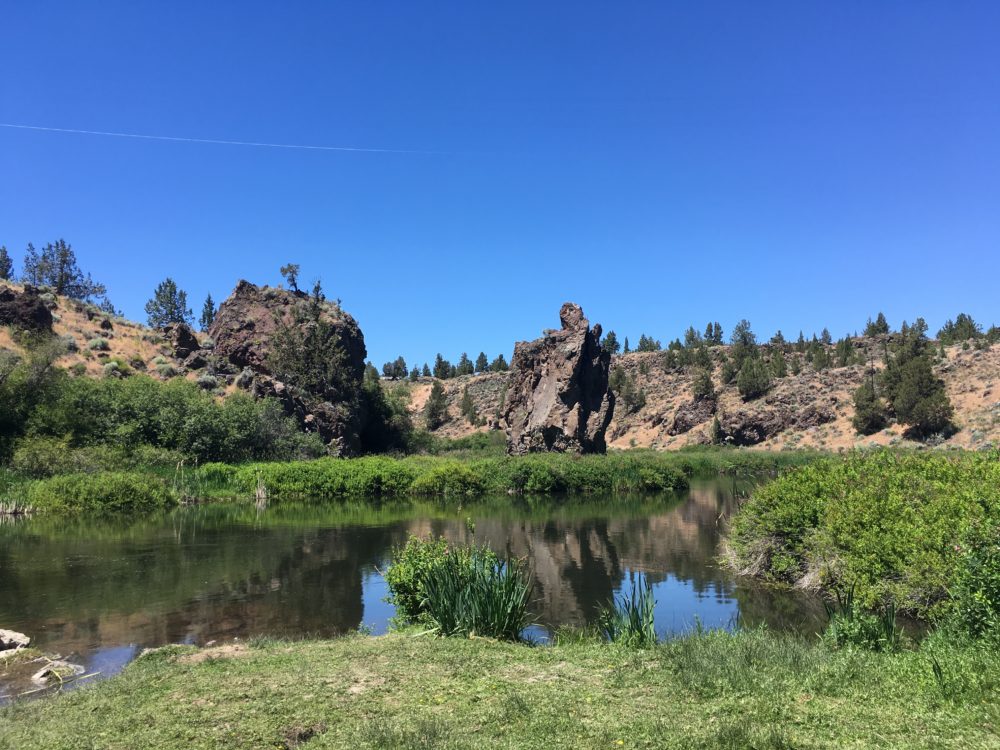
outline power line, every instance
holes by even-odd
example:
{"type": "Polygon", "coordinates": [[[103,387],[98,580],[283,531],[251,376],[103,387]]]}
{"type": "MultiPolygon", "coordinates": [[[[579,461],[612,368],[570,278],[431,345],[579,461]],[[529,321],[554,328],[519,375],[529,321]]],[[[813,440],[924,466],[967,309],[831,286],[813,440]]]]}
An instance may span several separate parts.
{"type": "Polygon", "coordinates": [[[0,123],[0,127],[38,131],[115,137],[136,139],[192,143],[289,149],[325,151],[400,154],[442,155],[447,152],[379,148],[294,144],[285,144],[185,137],[86,130],[6,123],[0,123]]]}

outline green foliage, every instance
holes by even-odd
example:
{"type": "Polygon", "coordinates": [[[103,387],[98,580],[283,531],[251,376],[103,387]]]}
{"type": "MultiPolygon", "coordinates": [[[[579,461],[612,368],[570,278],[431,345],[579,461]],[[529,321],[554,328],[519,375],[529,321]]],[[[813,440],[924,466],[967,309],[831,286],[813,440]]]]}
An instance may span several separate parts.
{"type": "Polygon", "coordinates": [[[470,375],[474,373],[474,366],[467,353],[463,352],[460,357],[459,363],[456,367],[456,374],[460,376],[466,375],[470,375]]]}
{"type": "Polygon", "coordinates": [[[474,425],[478,424],[478,414],[473,400],[469,392],[468,386],[465,385],[460,403],[460,412],[467,420],[470,424],[474,425]]]}
{"type": "Polygon", "coordinates": [[[655,601],[651,586],[646,578],[640,575],[637,580],[633,580],[630,595],[622,593],[617,601],[613,601],[603,608],[598,619],[598,626],[601,633],[607,641],[635,648],[648,648],[656,645],[658,640],[654,625],[655,601]]]}
{"type": "Polygon", "coordinates": [[[300,264],[289,263],[284,265],[279,269],[282,276],[285,280],[291,290],[296,292],[299,291],[297,282],[300,269],[300,264]]]}
{"type": "Polygon", "coordinates": [[[91,351],[110,351],[110,344],[106,339],[99,337],[88,340],[87,348],[91,351]]]}
{"type": "Polygon", "coordinates": [[[938,433],[946,434],[952,431],[953,408],[946,394],[943,381],[933,374],[930,346],[925,334],[926,325],[921,318],[911,327],[906,327],[896,351],[888,360],[882,375],[882,386],[891,409],[900,423],[910,425],[913,436],[925,438],[938,433]]]}
{"type": "Polygon", "coordinates": [[[491,372],[508,372],[509,366],[503,354],[501,352],[491,363],[489,368],[491,372]]]}
{"type": "Polygon", "coordinates": [[[393,550],[391,557],[391,563],[385,574],[385,580],[389,590],[387,601],[395,607],[397,620],[403,624],[410,624],[429,620],[424,606],[425,596],[423,582],[428,572],[433,568],[443,563],[448,551],[446,539],[422,539],[411,536],[403,547],[398,547],[393,550]]]}
{"type": "Polygon", "coordinates": [[[396,380],[405,378],[408,372],[406,362],[403,356],[399,356],[396,360],[384,363],[382,369],[383,376],[396,380]]]}
{"type": "Polygon", "coordinates": [[[486,547],[469,546],[449,549],[442,561],[429,565],[421,577],[421,585],[424,595],[422,604],[429,620],[442,636],[471,635],[509,641],[518,641],[529,620],[528,606],[533,587],[525,565],[516,559],[501,560],[486,547]]]}
{"type": "Polygon", "coordinates": [[[659,341],[642,334],[640,337],[639,342],[636,348],[636,351],[641,352],[648,352],[659,351],[662,347],[659,341]]]}
{"type": "Polygon", "coordinates": [[[444,359],[439,352],[436,356],[433,368],[433,377],[440,379],[447,379],[452,377],[452,371],[453,367],[449,361],[444,359]]]}
{"type": "Polygon", "coordinates": [[[896,624],[896,614],[894,604],[890,601],[880,614],[864,611],[857,604],[854,597],[854,587],[850,586],[846,591],[835,590],[836,605],[823,602],[830,622],[822,635],[823,642],[833,649],[856,648],[877,652],[893,652],[899,650],[901,643],[901,633],[896,624]]]}
{"type": "Polygon", "coordinates": [[[199,324],[202,331],[207,331],[215,319],[216,313],[215,305],[210,292],[207,296],[203,306],[199,321],[199,324]]]}
{"type": "Polygon", "coordinates": [[[889,325],[883,313],[879,311],[877,318],[874,322],[869,317],[864,333],[865,337],[873,337],[887,334],[891,331],[889,325]]]}
{"type": "Polygon", "coordinates": [[[751,400],[764,395],[771,386],[771,377],[769,369],[764,361],[758,357],[746,357],[736,379],[737,389],[744,400],[751,400]]]}
{"type": "Polygon", "coordinates": [[[105,285],[93,281],[89,273],[85,275],[78,265],[74,250],[62,238],[53,243],[49,243],[39,253],[30,242],[25,253],[21,281],[34,285],[50,287],[54,293],[79,300],[88,300],[106,293],[105,285]]]}
{"type": "Polygon", "coordinates": [[[443,385],[436,379],[432,384],[430,393],[424,408],[425,423],[428,430],[435,430],[444,424],[447,420],[447,400],[443,385]]]}
{"type": "Polygon", "coordinates": [[[692,384],[692,396],[697,401],[705,399],[714,399],[716,395],[714,384],[709,370],[705,369],[700,369],[696,371],[692,384]]]}
{"type": "Polygon", "coordinates": [[[854,392],[853,398],[855,413],[852,419],[852,425],[859,434],[866,435],[874,434],[884,428],[888,422],[888,416],[886,408],[870,383],[866,382],[854,392]]]}
{"type": "Polygon", "coordinates": [[[185,291],[179,289],[174,281],[168,277],[157,286],[152,297],[145,305],[148,325],[153,328],[159,328],[174,323],[181,323],[190,324],[192,320],[192,312],[187,306],[187,296],[185,291]]]}
{"type": "Polygon", "coordinates": [[[954,321],[949,319],[938,332],[937,337],[943,345],[950,345],[967,341],[971,339],[980,339],[983,335],[982,328],[969,314],[960,313],[954,321]]]}
{"type": "Polygon", "coordinates": [[[8,281],[13,279],[14,275],[13,270],[13,261],[8,252],[6,247],[0,244],[0,280],[8,281]]]}
{"type": "Polygon", "coordinates": [[[484,352],[480,352],[475,362],[475,373],[483,373],[487,371],[489,367],[489,364],[487,356],[484,352]]]}
{"type": "Polygon", "coordinates": [[[614,331],[610,329],[604,337],[602,343],[602,347],[611,354],[616,354],[620,351],[621,346],[614,331]]]}
{"type": "Polygon", "coordinates": [[[972,526],[956,550],[959,557],[955,586],[950,590],[955,600],[954,623],[966,634],[973,637],[988,637],[1000,643],[1000,519],[992,517],[972,526]]]}
{"type": "Polygon", "coordinates": [[[119,472],[102,472],[93,474],[71,474],[40,480],[29,485],[26,496],[28,503],[37,509],[64,514],[86,513],[91,514],[148,511],[169,506],[175,503],[176,499],[160,479],[142,474],[119,472]]]}
{"type": "Polygon", "coordinates": [[[787,376],[787,365],[784,353],[781,348],[775,348],[772,352],[770,359],[770,365],[771,373],[774,378],[783,378],[787,376]]]}
{"type": "Polygon", "coordinates": [[[414,432],[413,424],[407,405],[409,394],[405,389],[398,388],[394,390],[383,388],[377,377],[373,379],[366,378],[362,386],[361,395],[368,418],[360,435],[360,440],[363,450],[370,453],[403,452],[410,450],[414,432]]]}
{"type": "Polygon", "coordinates": [[[807,578],[833,588],[855,586],[860,605],[867,608],[893,603],[899,610],[923,615],[939,613],[948,607],[947,601],[958,580],[960,545],[977,521],[1000,518],[1000,454],[972,453],[953,455],[922,453],[899,453],[881,450],[821,461],[796,469],[755,491],[733,519],[729,543],[738,569],[774,580],[797,582],[807,578]]]}
{"type": "Polygon", "coordinates": [[[456,461],[436,465],[419,475],[413,482],[410,488],[411,492],[418,495],[430,495],[442,497],[457,497],[470,496],[482,493],[485,487],[483,479],[467,465],[456,461]]]}
{"type": "Polygon", "coordinates": [[[626,413],[632,413],[639,410],[645,405],[646,397],[644,390],[637,386],[635,379],[627,373],[623,367],[619,364],[612,369],[609,379],[609,386],[621,403],[626,413]]]}

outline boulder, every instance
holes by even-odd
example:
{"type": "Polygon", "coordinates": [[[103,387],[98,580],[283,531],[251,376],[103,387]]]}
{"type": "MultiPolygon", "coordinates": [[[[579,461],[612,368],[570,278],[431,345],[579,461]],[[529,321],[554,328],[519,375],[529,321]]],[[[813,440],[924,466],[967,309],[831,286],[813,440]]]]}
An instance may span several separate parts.
{"type": "Polygon", "coordinates": [[[804,430],[834,421],[836,417],[834,410],[829,406],[815,401],[800,407],[780,402],[756,411],[740,410],[720,416],[721,437],[730,443],[739,446],[755,445],[769,439],[786,430],[793,428],[804,430]]]}
{"type": "Polygon", "coordinates": [[[30,285],[25,285],[21,292],[6,286],[0,287],[0,326],[9,326],[26,331],[41,333],[51,333],[53,321],[52,314],[42,297],[38,289],[30,285]]]}
{"type": "Polygon", "coordinates": [[[3,651],[28,647],[30,643],[30,637],[15,631],[4,629],[0,629],[0,651],[3,651]]]}
{"type": "Polygon", "coordinates": [[[601,326],[595,325],[592,329],[578,304],[565,303],[560,310],[561,329],[547,332],[538,340],[516,343],[511,364],[511,375],[502,417],[506,425],[508,453],[515,455],[544,451],[589,453],[606,451],[605,433],[614,413],[615,398],[609,387],[610,353],[600,346],[601,326]]]}
{"type": "Polygon", "coordinates": [[[667,431],[669,435],[674,436],[686,433],[695,427],[709,420],[716,412],[716,402],[714,398],[702,398],[687,402],[678,407],[671,425],[667,431]]]}
{"type": "Polygon", "coordinates": [[[191,327],[184,323],[173,323],[163,327],[162,331],[175,359],[183,360],[196,351],[200,350],[200,345],[191,327]]]}

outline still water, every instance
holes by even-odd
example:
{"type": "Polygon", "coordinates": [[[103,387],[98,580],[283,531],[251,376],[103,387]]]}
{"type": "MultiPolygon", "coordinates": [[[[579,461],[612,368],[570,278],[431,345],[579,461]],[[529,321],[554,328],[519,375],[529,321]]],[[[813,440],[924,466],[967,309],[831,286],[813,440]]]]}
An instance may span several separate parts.
{"type": "Polygon", "coordinates": [[[35,518],[0,525],[0,626],[26,633],[41,649],[56,653],[105,676],[116,672],[144,648],[171,643],[199,644],[256,636],[329,636],[361,628],[384,633],[393,614],[383,576],[392,549],[412,535],[486,544],[501,554],[528,558],[534,579],[533,638],[542,639],[557,626],[594,623],[600,607],[629,588],[640,574],[652,584],[656,601],[656,629],[665,636],[697,627],[731,628],[739,624],[813,633],[822,629],[822,607],[814,600],[789,592],[778,592],[732,576],[718,562],[721,524],[734,507],[734,488],[730,480],[697,481],[684,495],[635,498],[607,497],[562,503],[532,503],[504,498],[471,503],[458,510],[429,505],[373,508],[330,505],[277,506],[258,512],[251,506],[213,505],[182,508],[156,518],[95,522],[35,518]]]}

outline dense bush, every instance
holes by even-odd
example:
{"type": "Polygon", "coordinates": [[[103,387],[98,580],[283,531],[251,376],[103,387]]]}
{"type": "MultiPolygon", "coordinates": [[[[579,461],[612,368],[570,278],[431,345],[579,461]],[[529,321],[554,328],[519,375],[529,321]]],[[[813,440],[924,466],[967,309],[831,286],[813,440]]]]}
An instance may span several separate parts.
{"type": "Polygon", "coordinates": [[[405,546],[394,549],[391,558],[391,564],[385,574],[385,579],[391,593],[387,599],[396,608],[396,620],[402,624],[409,624],[428,620],[424,604],[425,595],[423,585],[423,580],[430,569],[442,563],[448,552],[447,542],[443,539],[422,539],[410,536],[405,546]]]}
{"type": "Polygon", "coordinates": [[[758,489],[734,517],[729,541],[737,568],[773,580],[834,587],[855,586],[860,605],[869,608],[893,602],[899,609],[923,615],[940,613],[948,609],[947,599],[959,581],[961,543],[979,520],[994,522],[1000,515],[1000,457],[997,453],[952,455],[921,453],[896,453],[882,450],[820,461],[789,473],[758,489]]]}
{"type": "Polygon", "coordinates": [[[1000,641],[1000,520],[994,516],[989,521],[974,524],[959,547],[959,562],[955,585],[952,590],[956,605],[954,621],[963,632],[973,637],[987,636],[1000,641]]]}
{"type": "Polygon", "coordinates": [[[170,506],[176,502],[174,495],[160,479],[148,475],[120,472],[103,472],[92,474],[70,474],[37,481],[29,485],[26,495],[27,502],[38,510],[68,514],[83,513],[93,514],[123,512],[148,511],[170,506]]]}

